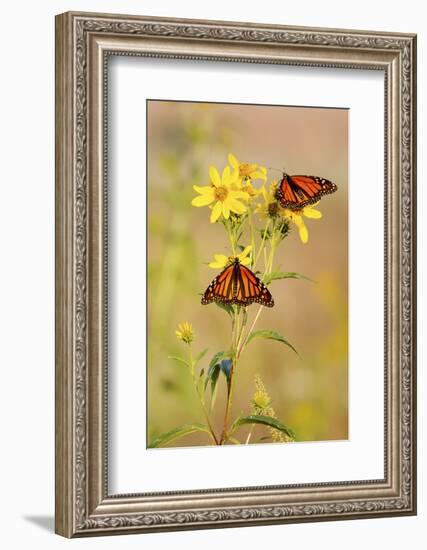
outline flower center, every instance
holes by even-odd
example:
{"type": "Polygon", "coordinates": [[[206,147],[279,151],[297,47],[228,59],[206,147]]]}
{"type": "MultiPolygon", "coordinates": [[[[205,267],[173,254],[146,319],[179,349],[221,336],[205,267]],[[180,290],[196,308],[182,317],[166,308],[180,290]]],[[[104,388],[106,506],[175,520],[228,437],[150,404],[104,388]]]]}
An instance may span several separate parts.
{"type": "Polygon", "coordinates": [[[228,195],[228,189],[225,187],[220,186],[220,187],[215,188],[215,195],[216,199],[222,202],[224,202],[226,199],[228,195]]]}
{"type": "Polygon", "coordinates": [[[269,216],[273,217],[277,216],[278,212],[278,204],[277,202],[273,202],[268,205],[268,212],[269,216]]]}
{"type": "Polygon", "coordinates": [[[248,195],[252,197],[256,196],[256,191],[251,184],[247,184],[242,187],[242,191],[247,193],[248,195]]]}
{"type": "Polygon", "coordinates": [[[243,163],[239,165],[239,175],[242,177],[250,177],[250,175],[253,171],[253,167],[254,168],[252,164],[243,163]]]}

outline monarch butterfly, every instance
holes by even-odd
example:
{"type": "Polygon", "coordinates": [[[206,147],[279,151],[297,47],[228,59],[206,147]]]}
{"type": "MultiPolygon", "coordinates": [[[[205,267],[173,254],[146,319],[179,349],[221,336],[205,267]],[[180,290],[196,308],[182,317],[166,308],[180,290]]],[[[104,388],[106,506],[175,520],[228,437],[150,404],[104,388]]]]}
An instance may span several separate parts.
{"type": "Polygon", "coordinates": [[[310,204],[316,203],[320,199],[322,195],[333,193],[337,190],[336,184],[322,177],[316,176],[293,175],[293,177],[283,172],[283,176],[278,187],[277,193],[277,197],[282,207],[294,210],[299,210],[310,204]]]}
{"type": "Polygon", "coordinates": [[[263,282],[248,268],[241,264],[237,256],[231,262],[211,283],[202,297],[201,302],[204,305],[214,302],[229,304],[235,304],[243,306],[247,306],[255,302],[268,307],[274,307],[274,301],[271,294],[263,282]]]}

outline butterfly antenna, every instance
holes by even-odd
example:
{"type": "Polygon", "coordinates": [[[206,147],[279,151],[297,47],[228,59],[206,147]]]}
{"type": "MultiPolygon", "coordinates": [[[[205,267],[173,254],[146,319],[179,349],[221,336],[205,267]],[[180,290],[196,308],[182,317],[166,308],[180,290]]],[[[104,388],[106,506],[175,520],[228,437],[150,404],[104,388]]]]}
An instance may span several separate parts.
{"type": "Polygon", "coordinates": [[[276,171],[282,173],[284,172],[282,171],[284,170],[273,167],[267,167],[267,169],[276,171]]]}

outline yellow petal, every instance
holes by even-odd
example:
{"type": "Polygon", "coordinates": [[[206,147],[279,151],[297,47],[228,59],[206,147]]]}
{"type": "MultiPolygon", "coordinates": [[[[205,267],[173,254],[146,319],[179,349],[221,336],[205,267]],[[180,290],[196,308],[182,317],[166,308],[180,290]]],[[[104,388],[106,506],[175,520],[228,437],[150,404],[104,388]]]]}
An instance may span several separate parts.
{"type": "Polygon", "coordinates": [[[229,197],[235,199],[247,199],[249,198],[249,194],[244,191],[236,190],[233,189],[229,191],[229,197]]]}
{"type": "Polygon", "coordinates": [[[249,266],[251,263],[251,259],[247,257],[240,260],[240,263],[246,266],[249,266]]]}
{"type": "Polygon", "coordinates": [[[305,225],[303,225],[303,226],[299,228],[299,235],[301,240],[305,245],[308,241],[308,231],[305,225]]]}
{"type": "Polygon", "coordinates": [[[251,173],[251,178],[254,179],[263,179],[265,182],[267,179],[266,172],[265,174],[262,170],[257,170],[251,173]]]}
{"type": "Polygon", "coordinates": [[[193,185],[193,189],[200,194],[203,194],[212,193],[212,186],[201,186],[193,185]]]}
{"type": "Polygon", "coordinates": [[[279,207],[279,212],[281,216],[287,218],[292,221],[293,221],[293,214],[290,210],[279,207]]]}
{"type": "Polygon", "coordinates": [[[230,185],[236,185],[241,187],[242,185],[242,179],[240,176],[239,168],[237,167],[238,168],[233,168],[233,170],[230,175],[229,182],[230,185]]]}
{"type": "Polygon", "coordinates": [[[231,175],[231,179],[230,188],[233,190],[241,190],[242,188],[242,178],[240,178],[238,174],[238,170],[233,170],[232,174],[231,175]]]}
{"type": "Polygon", "coordinates": [[[223,268],[227,264],[228,260],[227,256],[220,254],[216,255],[214,255],[215,261],[211,262],[207,265],[212,268],[217,269],[223,268]]]}
{"type": "Polygon", "coordinates": [[[231,165],[233,168],[238,170],[239,168],[239,163],[235,156],[231,153],[229,153],[228,156],[228,160],[231,165]]]}
{"type": "Polygon", "coordinates": [[[230,213],[230,209],[228,204],[227,201],[224,201],[222,204],[222,212],[225,219],[229,219],[230,213]]]}
{"type": "Polygon", "coordinates": [[[215,187],[217,187],[221,185],[221,179],[218,171],[215,166],[210,166],[209,169],[210,178],[212,183],[215,187]]]}
{"type": "Polygon", "coordinates": [[[215,223],[217,221],[221,214],[222,210],[222,204],[219,200],[212,209],[210,219],[211,223],[215,223]]]}
{"type": "Polygon", "coordinates": [[[231,197],[228,197],[227,200],[228,205],[231,211],[236,213],[237,214],[241,214],[245,212],[246,211],[246,207],[241,203],[237,200],[231,197]]]}
{"type": "Polygon", "coordinates": [[[227,187],[230,185],[231,181],[231,173],[230,168],[227,164],[223,170],[221,179],[222,185],[227,187]]]}
{"type": "Polygon", "coordinates": [[[317,219],[323,218],[322,217],[322,213],[319,211],[311,207],[305,207],[303,211],[303,215],[308,218],[317,219]]]}
{"type": "Polygon", "coordinates": [[[240,260],[242,260],[248,256],[252,249],[252,245],[248,245],[238,256],[240,260]]]}
{"type": "Polygon", "coordinates": [[[223,264],[223,265],[227,265],[226,264],[228,260],[228,258],[226,255],[222,254],[215,254],[214,257],[216,261],[223,264]]]}
{"type": "Polygon", "coordinates": [[[268,194],[266,189],[264,185],[262,185],[262,187],[260,189],[260,194],[262,194],[265,202],[267,205],[268,201],[268,194]]]}
{"type": "Polygon", "coordinates": [[[302,216],[300,214],[296,214],[295,212],[290,211],[290,218],[295,224],[298,228],[299,229],[305,226],[302,216]]]}
{"type": "Polygon", "coordinates": [[[193,206],[198,207],[206,206],[212,203],[214,199],[213,193],[212,195],[204,194],[205,195],[200,195],[194,198],[191,203],[193,206]]]}
{"type": "Polygon", "coordinates": [[[308,231],[301,215],[293,213],[292,220],[298,228],[301,241],[305,244],[308,240],[308,231]]]}

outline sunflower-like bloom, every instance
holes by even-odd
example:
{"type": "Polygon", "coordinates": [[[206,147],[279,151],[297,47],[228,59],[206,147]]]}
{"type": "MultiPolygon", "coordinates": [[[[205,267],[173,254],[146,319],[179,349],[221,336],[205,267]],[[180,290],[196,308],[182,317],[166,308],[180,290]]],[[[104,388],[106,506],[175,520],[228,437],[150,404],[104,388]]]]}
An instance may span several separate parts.
{"type": "Polygon", "coordinates": [[[257,188],[253,186],[252,181],[251,179],[248,179],[244,180],[239,184],[240,186],[240,190],[245,192],[249,195],[249,199],[254,199],[262,193],[262,188],[257,188]]]}
{"type": "MultiPolygon", "coordinates": [[[[228,257],[222,254],[216,254],[213,261],[208,264],[210,268],[217,269],[221,269],[234,260],[234,257],[228,257]]],[[[251,259],[249,255],[252,250],[252,245],[248,245],[239,255],[236,256],[241,264],[247,266],[251,264],[251,259]]]]}
{"type": "Polygon", "coordinates": [[[228,158],[229,162],[233,169],[233,173],[238,174],[240,180],[250,180],[261,179],[265,181],[267,180],[267,170],[266,168],[254,163],[243,163],[239,162],[235,156],[231,153],[229,153],[228,158]]]}
{"type": "Polygon", "coordinates": [[[306,226],[303,218],[318,219],[322,218],[322,213],[314,208],[318,203],[313,204],[305,207],[300,210],[295,211],[288,209],[280,209],[280,213],[284,218],[289,220],[297,226],[301,240],[305,245],[308,241],[308,230],[306,226]]]}
{"type": "Polygon", "coordinates": [[[268,189],[263,185],[260,190],[260,193],[264,199],[263,203],[258,204],[255,211],[262,219],[274,218],[278,216],[280,207],[279,203],[276,197],[277,187],[277,180],[272,180],[272,181],[268,189]]]}
{"type": "Polygon", "coordinates": [[[182,341],[187,344],[191,344],[191,343],[194,339],[195,335],[192,324],[186,321],[178,324],[177,330],[175,332],[177,339],[182,341]]]}
{"type": "Polygon", "coordinates": [[[238,199],[249,200],[249,194],[241,190],[234,187],[238,179],[238,174],[235,172],[231,173],[230,167],[226,165],[220,177],[218,170],[214,166],[210,166],[209,170],[211,185],[207,186],[193,186],[193,189],[200,194],[192,200],[192,206],[199,207],[213,205],[210,218],[211,223],[215,223],[219,219],[221,215],[228,220],[230,216],[230,212],[240,215],[246,212],[246,206],[238,199]]]}

